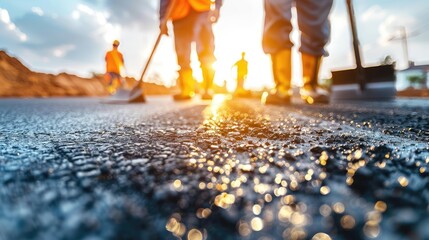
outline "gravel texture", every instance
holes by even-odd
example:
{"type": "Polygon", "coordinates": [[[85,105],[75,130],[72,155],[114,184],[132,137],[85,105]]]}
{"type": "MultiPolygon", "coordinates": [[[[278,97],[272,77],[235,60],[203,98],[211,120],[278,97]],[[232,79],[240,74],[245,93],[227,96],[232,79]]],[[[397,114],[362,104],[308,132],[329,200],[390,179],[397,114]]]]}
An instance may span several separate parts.
{"type": "Polygon", "coordinates": [[[262,239],[429,239],[429,100],[401,100],[391,103],[366,103],[320,106],[294,105],[282,107],[260,105],[259,101],[232,99],[219,95],[211,102],[196,101],[178,104],[167,98],[150,98],[148,103],[143,105],[109,105],[93,99],[0,100],[0,239],[262,239]]]}

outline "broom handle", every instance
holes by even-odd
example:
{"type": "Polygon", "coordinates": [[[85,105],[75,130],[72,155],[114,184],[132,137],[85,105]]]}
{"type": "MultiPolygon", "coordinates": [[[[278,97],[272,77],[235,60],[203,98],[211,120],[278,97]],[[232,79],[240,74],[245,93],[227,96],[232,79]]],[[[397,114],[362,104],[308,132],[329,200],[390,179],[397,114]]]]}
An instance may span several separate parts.
{"type": "Polygon", "coordinates": [[[355,15],[354,13],[352,0],[347,0],[347,6],[351,28],[352,31],[353,45],[355,56],[357,67],[361,69],[363,68],[362,66],[360,50],[360,46],[357,33],[356,21],[355,20],[355,15]]]}
{"type": "Polygon", "coordinates": [[[347,8],[352,32],[353,44],[355,58],[358,75],[357,77],[359,81],[361,91],[365,90],[366,81],[365,76],[364,67],[363,69],[362,63],[360,49],[360,44],[358,38],[356,23],[352,0],[347,0],[347,8]]]}
{"type": "MultiPolygon", "coordinates": [[[[138,83],[140,85],[143,81],[143,79],[149,67],[151,61],[162,38],[162,35],[164,35],[160,32],[154,45],[151,53],[150,56],[147,61],[138,83]]],[[[163,19],[168,21],[170,17],[177,2],[177,0],[171,0],[166,12],[165,18],[163,19]]]]}
{"type": "Polygon", "coordinates": [[[156,41],[151,53],[150,57],[148,59],[143,71],[139,80],[139,85],[142,82],[145,75],[149,67],[150,63],[151,62],[155,52],[161,40],[163,34],[159,33],[156,41]]]}

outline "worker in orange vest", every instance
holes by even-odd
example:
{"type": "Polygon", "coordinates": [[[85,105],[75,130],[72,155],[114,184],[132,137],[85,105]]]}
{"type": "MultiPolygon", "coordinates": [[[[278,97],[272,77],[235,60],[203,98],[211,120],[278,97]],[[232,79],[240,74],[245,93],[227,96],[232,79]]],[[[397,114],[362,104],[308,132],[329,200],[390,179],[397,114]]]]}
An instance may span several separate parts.
{"type": "Polygon", "coordinates": [[[118,85],[120,85],[119,86],[123,84],[123,80],[121,76],[121,70],[123,69],[124,65],[124,59],[122,53],[118,51],[119,44],[120,44],[118,40],[113,41],[113,49],[107,52],[105,56],[106,68],[106,72],[105,77],[108,83],[108,92],[113,93],[118,85]]]}
{"type": "Polygon", "coordinates": [[[214,45],[214,35],[212,29],[212,24],[218,21],[219,13],[223,0],[160,0],[160,27],[161,33],[168,35],[167,21],[172,20],[177,61],[180,68],[178,72],[179,76],[178,81],[181,92],[173,96],[175,100],[186,100],[191,99],[195,94],[195,87],[191,63],[191,51],[192,43],[195,42],[198,56],[201,66],[203,77],[203,82],[204,92],[201,99],[212,99],[212,88],[215,72],[212,66],[216,59],[214,55],[215,46],[214,45]],[[174,3],[168,20],[165,15],[171,3],[174,3]]]}

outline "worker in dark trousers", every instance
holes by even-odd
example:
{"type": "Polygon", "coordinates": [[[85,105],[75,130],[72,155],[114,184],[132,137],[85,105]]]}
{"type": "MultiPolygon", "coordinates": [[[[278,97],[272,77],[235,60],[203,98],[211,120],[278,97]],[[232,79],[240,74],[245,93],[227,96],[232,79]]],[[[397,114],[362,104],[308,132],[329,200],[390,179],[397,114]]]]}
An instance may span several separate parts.
{"type": "Polygon", "coordinates": [[[212,24],[218,20],[220,9],[222,5],[222,0],[210,1],[212,0],[160,0],[160,29],[163,34],[168,34],[167,21],[171,19],[173,24],[175,48],[179,67],[179,76],[178,81],[181,92],[173,96],[175,100],[186,100],[191,99],[195,94],[195,87],[192,68],[191,67],[191,57],[192,43],[195,42],[203,76],[203,90],[202,99],[212,99],[212,89],[215,73],[213,65],[216,59],[214,55],[215,46],[214,43],[214,35],[212,29],[212,24]],[[165,15],[171,2],[175,3],[171,11],[170,19],[165,19],[165,15]]]}
{"type": "Polygon", "coordinates": [[[323,58],[327,53],[324,48],[328,42],[330,37],[330,25],[328,17],[332,7],[333,0],[265,0],[264,4],[265,10],[265,21],[263,39],[263,46],[264,52],[271,55],[274,80],[276,86],[265,99],[265,104],[289,104],[291,100],[292,58],[291,49],[293,46],[290,36],[293,27],[291,22],[292,14],[291,7],[296,6],[298,24],[301,35],[301,45],[299,51],[301,52],[303,72],[303,86],[300,91],[301,96],[304,101],[309,104],[320,103],[329,103],[329,95],[318,87],[318,79],[320,66],[323,58]]]}

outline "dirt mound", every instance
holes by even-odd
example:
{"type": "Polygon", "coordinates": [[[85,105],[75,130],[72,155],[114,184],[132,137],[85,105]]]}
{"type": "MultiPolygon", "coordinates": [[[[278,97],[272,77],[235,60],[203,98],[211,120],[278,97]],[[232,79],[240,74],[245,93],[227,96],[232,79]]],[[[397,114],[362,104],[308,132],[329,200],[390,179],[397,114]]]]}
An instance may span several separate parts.
{"type": "MultiPolygon", "coordinates": [[[[50,97],[73,96],[104,96],[109,95],[103,82],[103,75],[96,76],[92,78],[84,78],[74,75],[66,73],[61,73],[57,75],[34,72],[29,69],[16,58],[10,56],[4,51],[0,51],[0,97],[50,97]]],[[[155,94],[169,94],[171,89],[152,83],[144,83],[145,93],[150,95],[155,94]]],[[[129,81],[133,81],[133,79],[126,79],[129,81]]]]}

